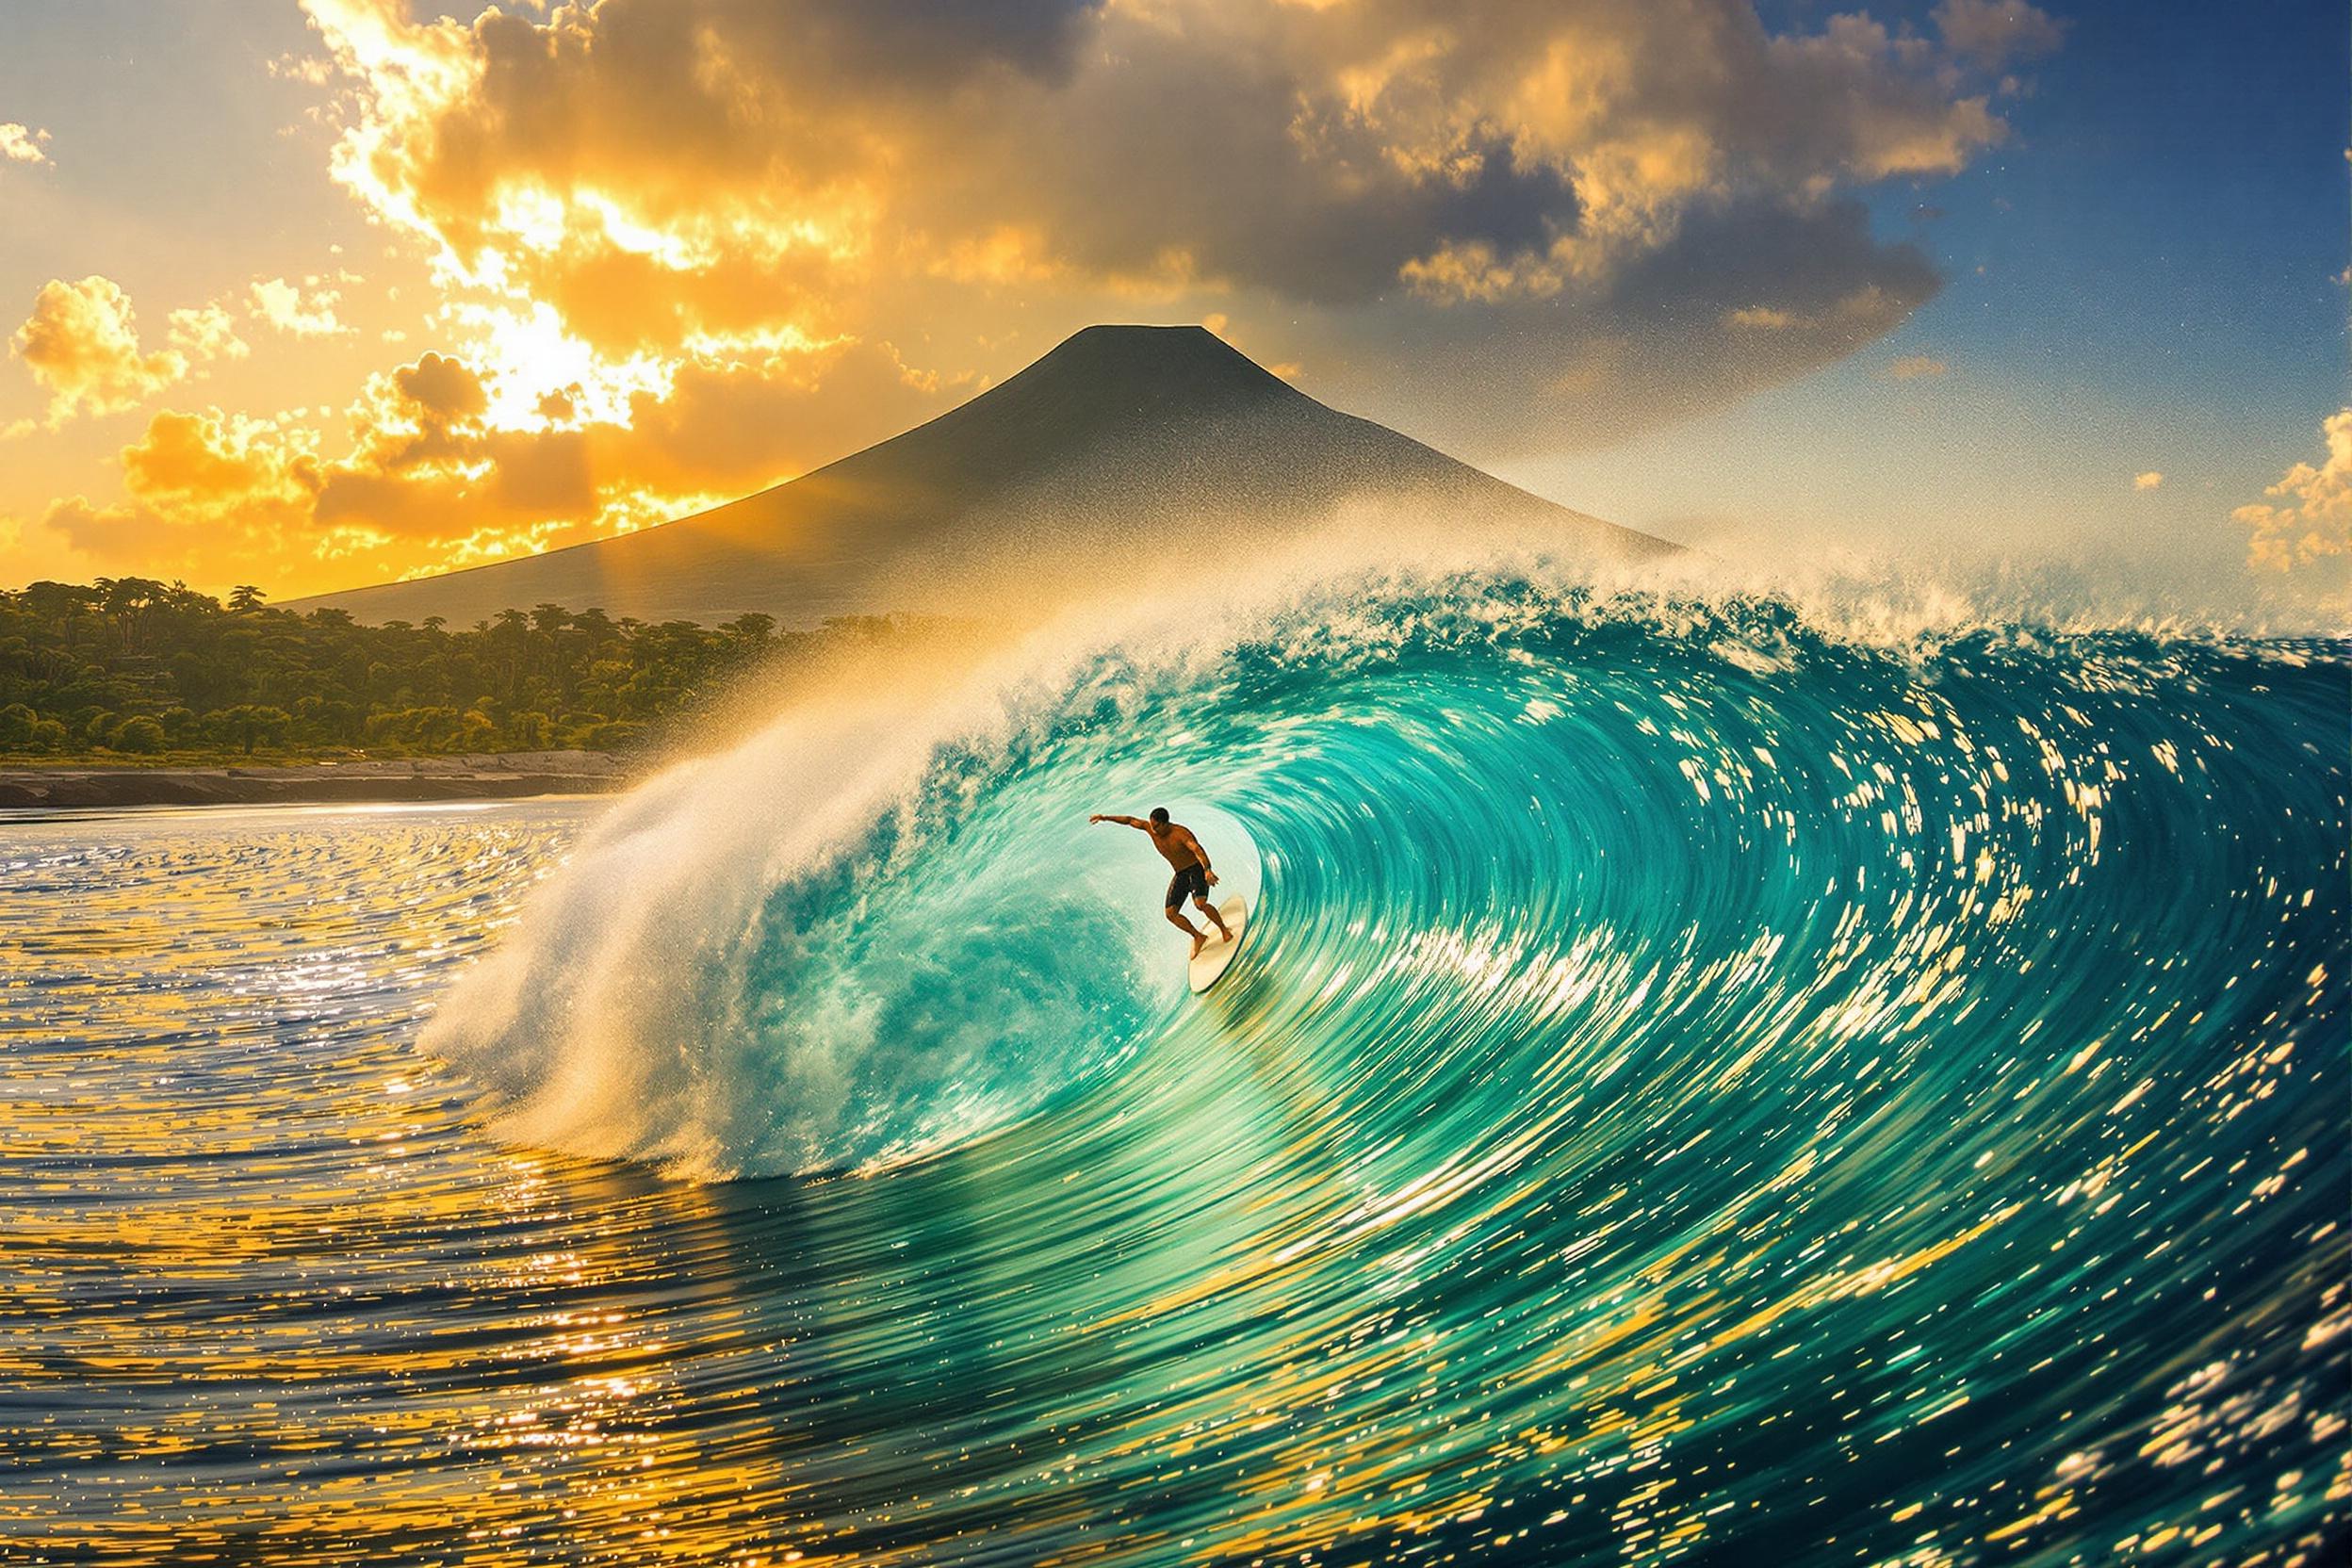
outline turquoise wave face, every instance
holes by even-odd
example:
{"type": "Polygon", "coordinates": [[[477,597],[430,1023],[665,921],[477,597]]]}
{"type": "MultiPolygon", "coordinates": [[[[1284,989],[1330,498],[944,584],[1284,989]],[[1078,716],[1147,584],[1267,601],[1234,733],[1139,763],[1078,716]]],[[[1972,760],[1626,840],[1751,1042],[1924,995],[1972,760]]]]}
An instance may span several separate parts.
{"type": "MultiPolygon", "coordinates": [[[[1494,581],[1307,607],[1233,638],[1150,653],[1098,647],[944,717],[812,710],[726,760],[657,783],[593,831],[435,1017],[428,1042],[498,1099],[504,1135],[741,1181],[702,1186],[604,1164],[533,1167],[532,1225],[596,1238],[584,1274],[509,1265],[545,1321],[606,1323],[582,1369],[625,1383],[575,1406],[645,1443],[559,1478],[500,1449],[541,1500],[482,1505],[554,1556],[645,1524],[628,1498],[656,1499],[673,1548],[853,1553],[867,1560],[1400,1560],[2076,1561],[2307,1552],[2344,1529],[2346,1343],[2347,664],[2339,647],[1986,630],[1890,650],[1822,634],[1785,608],[1611,602],[1494,581]],[[1085,816],[1159,805],[1193,825],[1259,913],[1235,969],[1207,999],[1190,999],[1146,842],[1085,816]]],[[[460,1166],[491,1159],[469,1111],[433,1136],[460,1166]]],[[[505,1402],[553,1422],[562,1400],[517,1383],[505,1402]]]]}
{"type": "Polygon", "coordinates": [[[1978,632],[1924,654],[1830,640],[1770,604],[1666,610],[1492,584],[1295,612],[1242,644],[1149,662],[1113,649],[1018,692],[978,734],[923,732],[896,712],[785,727],[720,771],[671,778],[581,853],[581,867],[544,895],[504,966],[450,1004],[430,1042],[520,1102],[552,1099],[557,1142],[724,1175],[868,1167],[956,1145],[1101,1080],[1147,1046],[1208,1051],[1202,1031],[1272,1031],[1340,1097],[1434,1095],[1406,1136],[1487,1135],[1591,1114],[1573,1087],[1630,1073],[1651,1086],[1627,1113],[1655,1121],[1707,1084],[1797,1086],[1837,1123],[2008,1061],[2065,1057],[2044,1092],[2104,1092],[2150,1029],[2225,1040],[2291,999],[2308,1013],[2339,1001],[2326,949],[2341,907],[2343,665],[2329,649],[1978,632]],[[1166,872],[1140,837],[1084,818],[1163,803],[1202,832],[1231,890],[1260,896],[1264,921],[1229,994],[1204,1009],[1182,1001],[1179,940],[1157,914],[1166,872]]]}

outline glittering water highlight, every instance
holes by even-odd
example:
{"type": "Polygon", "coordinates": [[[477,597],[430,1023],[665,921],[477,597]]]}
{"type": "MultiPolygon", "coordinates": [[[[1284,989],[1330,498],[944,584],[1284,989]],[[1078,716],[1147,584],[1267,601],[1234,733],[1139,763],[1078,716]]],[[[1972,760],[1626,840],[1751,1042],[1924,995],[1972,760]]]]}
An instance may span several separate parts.
{"type": "Polygon", "coordinates": [[[1094,646],[938,727],[818,710],[619,806],[166,814],[1,825],[0,1544],[72,1561],[463,1562],[2318,1562],[2352,1519],[2346,1427],[2347,663],[2334,647],[1985,629],[1889,649],[1831,636],[1780,607],[1606,602],[1501,580],[1300,607],[1206,647],[1094,646]],[[1196,825],[1263,913],[1235,971],[1204,1003],[1186,998],[1143,844],[1084,815],[1164,803],[1196,825]]]}

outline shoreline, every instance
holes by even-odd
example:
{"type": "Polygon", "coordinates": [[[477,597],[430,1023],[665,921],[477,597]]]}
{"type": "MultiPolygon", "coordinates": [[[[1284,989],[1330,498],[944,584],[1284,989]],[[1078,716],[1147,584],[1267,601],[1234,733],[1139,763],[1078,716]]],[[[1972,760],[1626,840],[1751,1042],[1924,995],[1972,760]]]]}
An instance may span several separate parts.
{"type": "Polygon", "coordinates": [[[618,792],[634,780],[635,771],[610,752],[514,752],[309,764],[210,767],[0,769],[0,810],[177,806],[327,803],[395,803],[503,799],[618,792]]]}

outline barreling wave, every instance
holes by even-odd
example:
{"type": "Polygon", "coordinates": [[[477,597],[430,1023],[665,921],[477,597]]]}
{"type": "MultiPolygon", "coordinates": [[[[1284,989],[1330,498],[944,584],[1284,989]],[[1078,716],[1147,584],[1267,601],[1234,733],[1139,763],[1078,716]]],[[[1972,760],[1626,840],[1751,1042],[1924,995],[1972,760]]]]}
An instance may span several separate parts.
{"type": "Polygon", "coordinates": [[[0,857],[20,1046],[12,1309],[23,1508],[0,1528],[59,1549],[173,1538],[225,1560],[961,1561],[2026,1564],[2324,1560],[2352,1500],[2343,1077],[2348,1008],[2346,656],[2332,643],[2234,640],[2083,612],[2001,618],[1928,586],[1803,599],[1589,585],[1520,561],[1369,574],[1317,559],[1267,580],[820,681],[735,748],[670,772],[593,819],[580,807],[76,825],[0,857]],[[1233,972],[1192,999],[1145,845],[1085,815],[1164,804],[1196,826],[1260,915],[1233,972]],[[425,1037],[462,1074],[416,1060],[416,1009],[462,964],[425,1037]]]}
{"type": "Polygon", "coordinates": [[[1430,579],[1338,580],[1241,608],[1213,627],[1064,625],[935,696],[864,690],[802,702],[730,754],[673,771],[621,805],[533,900],[523,924],[441,1007],[425,1042],[493,1091],[515,1137],[715,1177],[877,1168],[956,1148],[1058,1105],[1075,1118],[1123,1065],[1275,1041],[1369,1149],[1440,1144],[1583,1173],[1696,1137],[1747,1150],[1742,1170],[1853,1158],[1858,1181],[1958,1182],[2032,1138],[2125,1144],[2193,1096],[2244,1093],[2213,1080],[2218,1054],[2259,1036],[2291,1054],[2344,1013],[2344,661],[2331,645],[1976,625],[1874,638],[1775,599],[1610,592],[1494,566],[1430,579]],[[1206,1006],[1186,1002],[1144,846],[1085,825],[1086,811],[1166,805],[1195,825],[1264,914],[1235,973],[1206,1006]]]}

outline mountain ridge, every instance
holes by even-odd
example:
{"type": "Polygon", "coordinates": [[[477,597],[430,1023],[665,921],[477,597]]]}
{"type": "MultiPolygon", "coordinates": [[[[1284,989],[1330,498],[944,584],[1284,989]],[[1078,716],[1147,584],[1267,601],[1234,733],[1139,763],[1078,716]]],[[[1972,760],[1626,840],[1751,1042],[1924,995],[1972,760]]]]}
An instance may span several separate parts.
{"type": "Polygon", "coordinates": [[[339,608],[368,623],[440,616],[462,625],[542,602],[642,619],[721,620],[752,610],[801,626],[836,614],[936,611],[932,568],[971,559],[1104,547],[1138,533],[1231,517],[1262,538],[1311,524],[1351,498],[1377,495],[1478,515],[1505,515],[1558,524],[1564,542],[1624,557],[1670,552],[1674,547],[1548,502],[1385,427],[1322,405],[1200,327],[1097,325],[1076,333],[1017,374],[933,419],[778,485],[652,529],[431,577],[295,600],[294,609],[339,608]]]}

